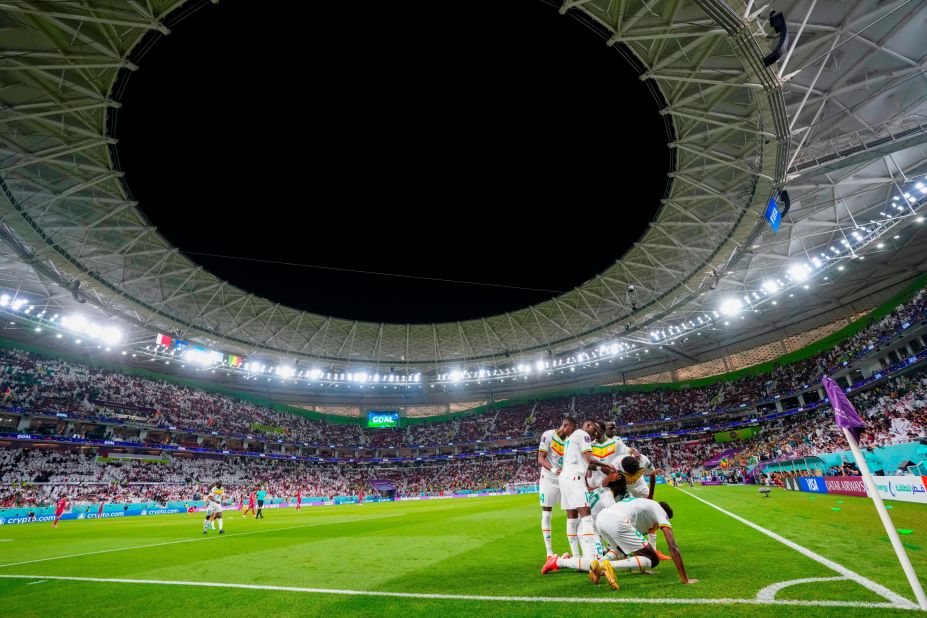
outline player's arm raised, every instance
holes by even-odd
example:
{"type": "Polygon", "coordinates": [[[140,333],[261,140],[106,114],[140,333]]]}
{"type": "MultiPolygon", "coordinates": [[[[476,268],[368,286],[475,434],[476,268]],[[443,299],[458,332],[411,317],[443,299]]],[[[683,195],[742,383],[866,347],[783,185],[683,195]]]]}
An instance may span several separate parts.
{"type": "Polygon", "coordinates": [[[672,530],[671,526],[661,526],[665,538],[670,550],[673,561],[680,576],[680,579],[683,584],[696,584],[699,580],[690,578],[687,576],[681,555],[672,530]]]}

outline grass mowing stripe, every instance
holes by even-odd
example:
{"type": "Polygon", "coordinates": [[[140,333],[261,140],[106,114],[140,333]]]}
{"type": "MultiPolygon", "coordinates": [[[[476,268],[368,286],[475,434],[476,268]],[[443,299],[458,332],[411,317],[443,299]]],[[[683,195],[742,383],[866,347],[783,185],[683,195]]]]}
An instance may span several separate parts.
{"type": "Polygon", "coordinates": [[[352,596],[361,596],[445,600],[545,603],[637,604],[714,605],[763,605],[845,607],[875,609],[901,609],[920,611],[916,605],[900,606],[890,603],[839,601],[749,599],[725,598],[647,598],[611,597],[550,597],[528,596],[493,596],[355,590],[314,588],[216,582],[155,580],[34,575],[0,574],[0,579],[34,579],[123,584],[222,588],[352,596]]]}
{"type": "Polygon", "coordinates": [[[919,607],[911,601],[889,589],[867,578],[792,541],[701,498],[680,488],[679,491],[704,504],[752,528],[815,561],[887,599],[898,608],[909,609],[919,609],[919,607]]]}
{"type": "MultiPolygon", "coordinates": [[[[211,540],[222,538],[226,535],[216,535],[186,539],[126,547],[117,548],[37,559],[4,564],[0,564],[0,568],[73,558],[123,551],[211,540]]],[[[404,515],[403,513],[354,518],[335,521],[321,522],[263,530],[229,534],[229,538],[291,530],[327,525],[332,525],[396,517],[404,515]]]]}

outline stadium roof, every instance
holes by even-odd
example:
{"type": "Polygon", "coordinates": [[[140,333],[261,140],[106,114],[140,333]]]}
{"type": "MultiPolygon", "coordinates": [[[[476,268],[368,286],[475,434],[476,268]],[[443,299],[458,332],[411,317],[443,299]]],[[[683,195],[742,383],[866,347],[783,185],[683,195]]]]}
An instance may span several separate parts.
{"type": "MultiPolygon", "coordinates": [[[[136,46],[150,44],[195,3],[181,0],[37,1],[0,2],[0,141],[1,287],[30,294],[56,311],[103,314],[130,329],[129,341],[143,341],[160,331],[230,352],[343,368],[396,366],[437,373],[480,366],[507,366],[619,344],[623,369],[709,359],[733,347],[776,339],[783,324],[822,323],[871,307],[925,269],[927,238],[918,212],[926,197],[913,184],[927,175],[927,52],[923,45],[927,5],[919,0],[867,1],[802,0],[781,3],[791,35],[781,60],[767,68],[762,60],[776,44],[767,4],[732,0],[566,0],[560,10],[584,21],[610,44],[622,45],[662,97],[674,135],[675,167],[661,208],[645,236],[610,268],[572,291],[527,309],[471,321],[426,325],[364,323],[308,313],[276,304],[221,281],[172,247],[145,218],[123,181],[113,149],[112,111],[120,106],[116,89],[121,71],[133,71],[136,46]],[[785,187],[793,203],[778,233],[762,218],[769,201],[785,187]],[[646,359],[632,351],[652,347],[646,359]]],[[[602,109],[619,111],[620,102],[603,102],[602,109]]]]}

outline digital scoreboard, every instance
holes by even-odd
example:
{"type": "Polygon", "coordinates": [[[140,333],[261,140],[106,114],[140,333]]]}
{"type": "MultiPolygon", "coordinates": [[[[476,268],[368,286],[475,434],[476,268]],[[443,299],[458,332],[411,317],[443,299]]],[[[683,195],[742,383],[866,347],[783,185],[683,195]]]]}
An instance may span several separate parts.
{"type": "Polygon", "coordinates": [[[399,411],[368,411],[368,427],[379,428],[399,427],[399,411]]]}

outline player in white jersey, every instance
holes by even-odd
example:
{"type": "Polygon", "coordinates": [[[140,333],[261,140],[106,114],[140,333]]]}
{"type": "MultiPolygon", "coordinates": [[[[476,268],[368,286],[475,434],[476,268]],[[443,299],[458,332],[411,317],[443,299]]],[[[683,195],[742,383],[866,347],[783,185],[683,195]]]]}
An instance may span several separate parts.
{"type": "MultiPolygon", "coordinates": [[[[539,485],[540,503],[542,510],[542,520],[541,524],[542,534],[545,544],[547,556],[553,555],[551,535],[551,525],[552,509],[555,504],[559,504],[561,496],[559,482],[559,476],[563,463],[565,442],[576,428],[577,422],[573,417],[567,417],[562,420],[559,429],[543,432],[539,446],[537,458],[541,467],[539,485]]],[[[572,530],[572,536],[568,525],[567,534],[571,547],[577,543],[576,530],[572,530]]]]}
{"type": "Polygon", "coordinates": [[[206,515],[203,528],[203,534],[207,534],[210,523],[214,521],[218,521],[219,535],[224,534],[222,515],[222,503],[224,496],[224,492],[221,482],[217,482],[208,492],[206,498],[206,515]]]}
{"type": "Polygon", "coordinates": [[[594,460],[592,454],[592,439],[590,432],[597,435],[598,427],[596,421],[588,420],[583,423],[583,428],[575,430],[565,443],[563,463],[560,475],[561,508],[567,511],[568,527],[578,523],[579,545],[586,564],[598,558],[600,546],[595,530],[588,497],[588,488],[586,482],[586,476],[589,469],[598,469],[608,474],[616,471],[612,466],[594,460]]]}
{"type": "Polygon", "coordinates": [[[591,581],[596,584],[603,574],[613,589],[619,589],[615,569],[644,571],[658,566],[660,561],[644,535],[658,529],[662,530],[671,551],[673,560],[683,584],[694,584],[699,580],[689,578],[685,570],[680,551],[673,534],[670,520],[674,513],[667,503],[629,496],[620,502],[603,510],[597,518],[597,526],[604,539],[624,553],[626,558],[622,560],[597,560],[586,567],[574,559],[549,559],[544,568],[542,574],[566,567],[589,571],[591,581]]]}
{"type": "MultiPolygon", "coordinates": [[[[598,434],[593,437],[592,452],[594,460],[617,468],[622,458],[630,454],[630,450],[619,438],[607,437],[605,423],[597,423],[598,434]]],[[[610,475],[598,470],[591,470],[587,475],[587,484],[590,494],[589,498],[592,518],[595,518],[601,510],[616,502],[612,490],[608,489],[608,484],[618,479],[615,474],[610,475]]]]}
{"type": "MultiPolygon", "coordinates": [[[[639,454],[635,457],[621,458],[619,465],[626,481],[629,495],[638,498],[653,499],[656,480],[656,471],[651,462],[645,455],[639,454]],[[643,480],[646,475],[649,481],[643,480]]],[[[650,534],[649,541],[656,551],[658,557],[662,560],[670,560],[670,557],[657,550],[657,536],[655,532],[650,534]]]]}

